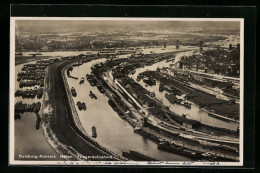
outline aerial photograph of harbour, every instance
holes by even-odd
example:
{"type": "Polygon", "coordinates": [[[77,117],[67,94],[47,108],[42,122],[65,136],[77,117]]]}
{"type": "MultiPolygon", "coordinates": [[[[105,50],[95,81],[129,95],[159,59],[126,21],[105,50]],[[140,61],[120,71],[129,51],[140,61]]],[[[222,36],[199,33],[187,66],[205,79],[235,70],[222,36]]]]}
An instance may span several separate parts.
{"type": "Polygon", "coordinates": [[[241,74],[243,35],[241,20],[229,19],[191,19],[113,18],[54,19],[48,18],[14,18],[11,22],[11,32],[10,79],[10,158],[13,164],[28,164],[32,163],[47,164],[62,164],[67,162],[100,165],[126,164],[195,165],[210,163],[216,163],[220,165],[242,164],[242,151],[243,136],[241,128],[243,117],[241,106],[242,102],[241,74]]]}

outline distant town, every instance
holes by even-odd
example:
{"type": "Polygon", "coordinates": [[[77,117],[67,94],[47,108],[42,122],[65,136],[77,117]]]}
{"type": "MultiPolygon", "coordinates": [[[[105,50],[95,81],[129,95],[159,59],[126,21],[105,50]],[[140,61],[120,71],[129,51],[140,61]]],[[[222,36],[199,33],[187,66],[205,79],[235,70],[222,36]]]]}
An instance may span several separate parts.
{"type": "MultiPolygon", "coordinates": [[[[218,34],[212,35],[209,37],[205,37],[208,33],[206,34],[201,31],[193,31],[173,33],[160,33],[152,31],[148,31],[138,32],[131,31],[127,32],[117,32],[105,33],[101,32],[93,33],[94,32],[88,33],[81,32],[77,33],[62,33],[64,34],[56,33],[34,34],[24,32],[16,35],[16,51],[50,51],[83,50],[99,50],[105,48],[118,48],[141,47],[175,45],[177,41],[182,45],[199,45],[201,41],[208,44],[203,45],[206,46],[220,46],[213,43],[220,40],[224,40],[228,37],[218,34]]],[[[229,32],[234,34],[235,30],[230,30],[229,32]]]]}

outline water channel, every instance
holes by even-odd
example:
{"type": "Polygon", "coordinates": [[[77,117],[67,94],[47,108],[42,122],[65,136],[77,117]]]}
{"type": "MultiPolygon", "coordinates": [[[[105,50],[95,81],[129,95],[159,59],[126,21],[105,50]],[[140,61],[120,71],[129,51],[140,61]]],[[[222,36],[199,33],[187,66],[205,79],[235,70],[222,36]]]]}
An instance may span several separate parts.
{"type": "MultiPolygon", "coordinates": [[[[75,104],[79,101],[86,103],[87,109],[86,111],[82,110],[81,111],[76,107],[82,125],[87,133],[91,136],[91,128],[94,124],[97,130],[97,138],[95,139],[98,143],[112,151],[120,154],[124,151],[128,152],[129,150],[133,150],[141,153],[153,158],[160,160],[186,161],[190,159],[180,155],[170,153],[163,151],[157,149],[157,144],[146,138],[134,133],[134,129],[128,123],[128,122],[120,118],[116,112],[108,105],[108,99],[105,95],[100,93],[96,87],[92,87],[87,81],[80,85],[79,81],[71,78],[67,78],[70,87],[74,87],[79,95],[73,99],[75,104]],[[91,91],[97,96],[97,100],[90,98],[89,93],[91,91]]],[[[90,68],[94,63],[105,61],[105,59],[100,59],[98,60],[94,60],[90,62],[74,68],[70,75],[80,78],[84,76],[84,79],[86,74],[90,74],[91,70],[90,68]]]]}
{"type": "MultiPolygon", "coordinates": [[[[118,115],[108,104],[108,99],[105,95],[101,94],[97,88],[89,85],[88,81],[86,81],[80,85],[78,80],[67,78],[70,87],[74,87],[79,95],[73,99],[75,104],[78,101],[85,102],[87,107],[87,111],[79,111],[77,107],[76,107],[81,122],[87,133],[91,134],[91,127],[96,125],[97,133],[97,137],[95,140],[103,146],[106,147],[114,152],[121,154],[122,151],[129,151],[129,149],[136,151],[159,160],[180,161],[189,161],[189,158],[179,155],[163,151],[157,149],[157,144],[133,132],[133,128],[126,121],[121,119],[118,115]],[[91,91],[96,94],[97,100],[90,98],[89,93],[91,91]]],[[[41,129],[37,130],[35,129],[36,115],[33,113],[25,113],[21,115],[21,119],[15,120],[15,130],[14,134],[15,152],[15,159],[19,159],[18,154],[29,154],[34,155],[38,154],[47,155],[55,155],[56,159],[53,160],[59,160],[59,157],[46,141],[42,133],[41,129]]],[[[199,120],[203,123],[209,124],[227,128],[236,129],[236,124],[229,123],[210,117],[195,105],[194,104],[190,110],[178,105],[172,105],[170,109],[180,114],[186,112],[191,114],[187,118],[195,119],[199,120]]],[[[97,59],[74,68],[70,75],[80,78],[83,77],[86,79],[86,74],[91,72],[90,68],[93,64],[104,61],[106,59],[97,59]]],[[[41,52],[43,56],[53,56],[49,58],[57,56],[72,56],[86,53],[86,51],[71,52],[65,51],[63,52],[41,52]]],[[[156,70],[157,67],[161,67],[169,65],[171,62],[167,63],[164,61],[143,68],[137,69],[135,74],[132,76],[136,81],[136,76],[137,74],[146,70],[156,70]]],[[[147,89],[156,93],[156,97],[162,100],[165,105],[170,105],[170,104],[164,96],[165,95],[165,91],[161,93],[158,92],[159,85],[158,80],[156,85],[151,87],[147,87],[147,89]]],[[[159,48],[151,48],[143,49],[143,53],[149,53],[153,51],[157,53],[172,51],[176,50],[174,46],[169,46],[165,49],[159,48]]],[[[23,99],[20,97],[16,97],[14,102],[22,101],[29,104],[40,101],[41,103],[43,99],[23,99]]],[[[24,64],[15,66],[15,90],[19,89],[19,84],[17,81],[17,76],[24,64]]],[[[180,56],[188,54],[184,52],[176,55],[175,61],[177,61],[180,56]]],[[[194,50],[194,47],[181,47],[181,50],[194,50]]],[[[22,90],[29,89],[33,89],[25,86],[22,90]]],[[[120,58],[130,56],[128,55],[121,55],[120,58]]],[[[22,56],[28,56],[26,55],[32,52],[27,52],[22,56]]],[[[39,113],[41,117],[41,109],[39,113]]],[[[139,82],[143,85],[142,81],[139,82]]]]}

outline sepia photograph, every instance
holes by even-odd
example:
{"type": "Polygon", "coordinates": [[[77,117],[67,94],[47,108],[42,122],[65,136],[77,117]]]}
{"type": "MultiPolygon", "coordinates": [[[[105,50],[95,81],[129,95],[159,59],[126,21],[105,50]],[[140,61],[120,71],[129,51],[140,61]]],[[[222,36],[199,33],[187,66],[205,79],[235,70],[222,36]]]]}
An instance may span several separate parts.
{"type": "Polygon", "coordinates": [[[9,131],[9,165],[96,165],[111,166],[115,165],[126,166],[134,165],[167,166],[243,166],[243,145],[244,141],[243,130],[243,116],[244,31],[244,19],[240,18],[136,18],[66,17],[10,17],[10,76],[9,131]]]}

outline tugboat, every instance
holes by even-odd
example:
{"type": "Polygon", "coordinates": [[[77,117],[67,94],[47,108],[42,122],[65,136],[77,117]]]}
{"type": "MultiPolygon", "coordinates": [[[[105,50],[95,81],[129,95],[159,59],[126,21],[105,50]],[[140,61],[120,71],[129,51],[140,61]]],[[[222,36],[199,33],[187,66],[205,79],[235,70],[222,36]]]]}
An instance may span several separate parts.
{"type": "Polygon", "coordinates": [[[82,104],[79,100],[77,103],[77,105],[79,110],[82,110],[82,104]]]}
{"type": "Polygon", "coordinates": [[[163,84],[160,83],[159,87],[159,91],[162,92],[164,87],[163,88],[163,84]]]}
{"type": "Polygon", "coordinates": [[[89,96],[92,98],[97,99],[96,95],[91,91],[90,92],[89,96]]]}
{"type": "Polygon", "coordinates": [[[83,110],[86,110],[86,105],[83,101],[81,105],[83,110]]]}
{"type": "Polygon", "coordinates": [[[97,137],[96,127],[94,125],[92,128],[92,137],[95,138],[97,137]]]}
{"type": "Polygon", "coordinates": [[[79,84],[83,84],[84,82],[84,78],[82,77],[79,83],[79,84]]]}

